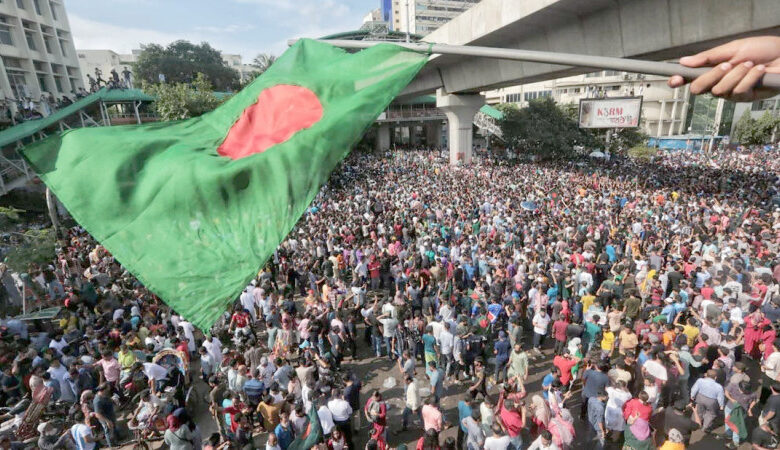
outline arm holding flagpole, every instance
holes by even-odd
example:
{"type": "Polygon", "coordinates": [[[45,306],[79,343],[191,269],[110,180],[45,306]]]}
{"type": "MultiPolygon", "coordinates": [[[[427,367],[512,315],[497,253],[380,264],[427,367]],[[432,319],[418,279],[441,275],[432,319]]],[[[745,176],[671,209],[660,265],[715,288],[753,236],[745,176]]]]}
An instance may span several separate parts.
{"type": "MultiPolygon", "coordinates": [[[[780,37],[763,36],[737,40],[696,55],[682,58],[680,64],[613,57],[503,48],[426,43],[397,43],[393,44],[407,49],[425,53],[490,58],[585,67],[659,75],[672,77],[669,83],[674,87],[693,81],[692,91],[707,92],[714,88],[713,95],[731,96],[738,95],[748,99],[750,95],[772,96],[780,90],[780,37]],[[727,63],[730,67],[720,66],[711,69],[707,66],[727,63]],[[720,80],[724,80],[724,84],[715,84],[720,80]],[[747,61],[753,64],[746,66],[747,61]]],[[[334,46],[347,49],[366,49],[381,43],[373,41],[321,40],[334,46]]],[[[291,45],[298,40],[293,39],[287,42],[291,45]]]]}

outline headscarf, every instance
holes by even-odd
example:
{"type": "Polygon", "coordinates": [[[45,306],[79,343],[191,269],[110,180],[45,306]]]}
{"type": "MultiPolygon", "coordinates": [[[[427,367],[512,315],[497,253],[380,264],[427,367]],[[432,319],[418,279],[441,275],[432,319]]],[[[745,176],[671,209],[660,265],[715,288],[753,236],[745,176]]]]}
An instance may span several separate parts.
{"type": "Polygon", "coordinates": [[[542,424],[545,428],[548,426],[551,416],[549,407],[546,402],[541,396],[537,394],[532,397],[531,402],[533,406],[534,410],[534,418],[536,419],[537,423],[542,424]]]}
{"type": "Polygon", "coordinates": [[[167,425],[168,425],[168,429],[174,432],[178,430],[180,428],[181,424],[178,418],[172,414],[169,414],[166,419],[167,425]]]}
{"type": "MultiPolygon", "coordinates": [[[[649,437],[650,433],[650,428],[648,422],[638,417],[630,427],[631,433],[640,441],[644,441],[649,437]]],[[[670,434],[671,437],[671,431],[670,434]]]]}
{"type": "Polygon", "coordinates": [[[683,437],[682,433],[678,430],[674,428],[673,428],[669,430],[668,437],[671,442],[676,443],[683,443],[683,437]]]}

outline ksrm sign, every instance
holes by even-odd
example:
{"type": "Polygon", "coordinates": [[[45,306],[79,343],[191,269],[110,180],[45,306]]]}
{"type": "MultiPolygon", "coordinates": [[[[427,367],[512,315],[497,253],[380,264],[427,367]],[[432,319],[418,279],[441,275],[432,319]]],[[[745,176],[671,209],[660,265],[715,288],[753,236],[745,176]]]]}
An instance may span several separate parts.
{"type": "Polygon", "coordinates": [[[638,127],[641,113],[642,97],[618,97],[614,98],[605,98],[581,99],[579,106],[579,128],[629,128],[638,127]]]}

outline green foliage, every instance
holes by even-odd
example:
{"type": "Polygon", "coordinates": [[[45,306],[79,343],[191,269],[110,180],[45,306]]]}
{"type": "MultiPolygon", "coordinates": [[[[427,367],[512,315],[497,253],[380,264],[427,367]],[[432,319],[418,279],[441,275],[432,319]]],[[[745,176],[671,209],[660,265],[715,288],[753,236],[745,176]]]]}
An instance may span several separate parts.
{"type": "Polygon", "coordinates": [[[527,107],[520,109],[515,104],[506,104],[498,105],[498,109],[505,115],[499,123],[508,146],[515,148],[518,152],[533,154],[546,158],[572,155],[574,151],[573,147],[577,145],[587,145],[591,137],[586,133],[579,129],[577,122],[561,109],[557,107],[554,101],[548,97],[531,101],[527,107]]]}
{"type": "Polygon", "coordinates": [[[757,120],[752,117],[749,110],[746,110],[741,117],[735,126],[733,136],[734,140],[744,145],[759,145],[767,143],[771,140],[773,131],[780,125],[780,117],[774,116],[768,110],[757,120]]]}
{"type": "Polygon", "coordinates": [[[221,102],[214,94],[208,81],[203,74],[199,73],[191,84],[179,83],[172,83],[156,84],[144,83],[143,88],[147,93],[158,98],[154,103],[154,107],[159,118],[163,121],[180,120],[198,116],[216,108],[221,102]]]}
{"type": "Polygon", "coordinates": [[[253,60],[251,64],[255,69],[249,75],[247,79],[244,83],[244,85],[251,83],[255,79],[264,73],[268,68],[275,63],[278,58],[277,56],[270,54],[263,53],[257,55],[253,60]]]}
{"type": "Polygon", "coordinates": [[[657,154],[657,149],[655,148],[641,145],[630,148],[627,153],[629,157],[637,159],[645,160],[649,160],[657,154]]]}
{"type": "Polygon", "coordinates": [[[31,264],[42,265],[49,264],[54,260],[55,256],[56,234],[53,228],[47,228],[39,230],[32,229],[22,234],[23,241],[19,246],[15,247],[6,255],[5,262],[12,271],[23,273],[28,271],[31,264]]]}
{"type": "Polygon", "coordinates": [[[223,91],[235,89],[239,83],[239,74],[223,62],[220,52],[204,42],[198,45],[182,40],[171,43],[166,47],[156,44],[150,44],[142,46],[142,51],[134,64],[135,76],[142,81],[149,83],[159,83],[159,74],[164,74],[166,83],[188,83],[195,79],[197,73],[201,73],[219,90],[223,91]]]}

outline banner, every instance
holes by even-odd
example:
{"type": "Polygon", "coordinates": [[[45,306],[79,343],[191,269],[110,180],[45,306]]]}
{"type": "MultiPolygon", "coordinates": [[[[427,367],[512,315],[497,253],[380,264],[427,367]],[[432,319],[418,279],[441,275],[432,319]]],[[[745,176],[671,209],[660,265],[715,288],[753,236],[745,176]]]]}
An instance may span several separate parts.
{"type": "Polygon", "coordinates": [[[622,97],[618,98],[603,98],[581,99],[579,107],[579,128],[631,128],[638,127],[641,114],[642,97],[622,97]]]}

